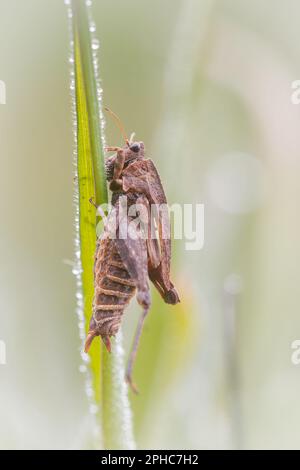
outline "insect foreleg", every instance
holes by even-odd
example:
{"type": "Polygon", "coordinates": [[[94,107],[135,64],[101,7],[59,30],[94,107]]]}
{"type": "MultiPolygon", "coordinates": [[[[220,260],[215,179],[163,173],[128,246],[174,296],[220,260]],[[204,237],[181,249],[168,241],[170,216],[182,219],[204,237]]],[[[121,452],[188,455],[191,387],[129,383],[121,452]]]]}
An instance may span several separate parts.
{"type": "Polygon", "coordinates": [[[118,190],[122,188],[122,181],[120,178],[124,167],[125,159],[125,153],[123,149],[118,147],[108,147],[107,150],[112,151],[117,151],[116,160],[115,158],[114,167],[113,178],[109,186],[112,191],[114,191],[118,190]]]}
{"type": "Polygon", "coordinates": [[[123,170],[125,161],[125,153],[123,149],[118,149],[116,159],[114,165],[114,170],[113,179],[115,180],[119,179],[123,170]]]}

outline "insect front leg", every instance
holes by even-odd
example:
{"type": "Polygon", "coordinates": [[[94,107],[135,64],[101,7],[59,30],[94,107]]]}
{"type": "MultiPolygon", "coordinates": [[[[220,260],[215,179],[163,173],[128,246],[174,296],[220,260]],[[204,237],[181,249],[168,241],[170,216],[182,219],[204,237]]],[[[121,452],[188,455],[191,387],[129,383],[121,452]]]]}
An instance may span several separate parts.
{"type": "Polygon", "coordinates": [[[122,181],[120,178],[124,167],[125,159],[125,154],[124,149],[123,149],[119,147],[107,147],[106,151],[116,151],[117,155],[114,164],[113,180],[111,181],[109,187],[111,191],[116,191],[120,189],[122,189],[122,181]]]}

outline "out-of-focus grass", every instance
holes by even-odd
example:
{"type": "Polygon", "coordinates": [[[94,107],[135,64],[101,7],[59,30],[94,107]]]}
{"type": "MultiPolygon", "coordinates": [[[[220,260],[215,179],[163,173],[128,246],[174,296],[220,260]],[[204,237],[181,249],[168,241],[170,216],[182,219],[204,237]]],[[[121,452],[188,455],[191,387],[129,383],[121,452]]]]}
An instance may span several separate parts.
{"type": "Polygon", "coordinates": [[[182,372],[184,367],[188,367],[188,362],[196,348],[201,336],[199,328],[199,320],[195,316],[195,307],[192,294],[184,283],[180,285],[175,283],[182,301],[175,306],[171,306],[164,303],[158,293],[152,289],[152,306],[146,322],[137,358],[135,372],[136,381],[139,385],[140,392],[139,396],[132,395],[131,400],[133,409],[136,434],[139,445],[145,445],[147,439],[144,433],[147,429],[147,421],[153,410],[166,396],[182,372]]]}
{"type": "MultiPolygon", "coordinates": [[[[297,205],[299,200],[299,106],[290,105],[290,85],[300,74],[300,42],[296,40],[299,27],[300,6],[298,1],[275,2],[271,0],[218,0],[212,19],[211,46],[204,65],[200,47],[195,57],[193,85],[182,90],[190,95],[183,103],[179,118],[185,121],[183,145],[179,145],[176,129],[166,126],[175,147],[162,148],[161,139],[155,144],[153,137],[165,111],[173,113],[173,105],[165,102],[164,75],[176,22],[182,21],[180,8],[186,1],[172,0],[145,2],[137,0],[102,0],[93,3],[94,18],[101,32],[101,58],[105,103],[121,115],[128,131],[135,130],[159,168],[170,202],[205,202],[205,246],[201,252],[186,252],[180,239],[175,245],[173,271],[181,272],[196,296],[194,309],[201,314],[201,340],[183,368],[183,376],[157,398],[155,389],[148,407],[149,432],[144,439],[145,446],[154,445],[210,448],[230,446],[230,419],[224,393],[225,389],[222,332],[224,317],[222,299],[224,277],[238,271],[244,282],[238,306],[236,335],[244,422],[244,446],[261,447],[299,448],[299,368],[290,362],[291,342],[299,337],[300,327],[298,286],[299,282],[299,221],[297,205]],[[230,152],[246,152],[264,165],[263,183],[270,191],[261,208],[251,213],[231,214],[216,206],[214,195],[206,186],[220,160],[230,152]],[[152,418],[162,403],[167,418],[153,422],[152,418]]],[[[71,175],[67,56],[67,36],[64,6],[62,0],[13,0],[1,2],[0,35],[2,47],[0,78],[7,84],[7,104],[0,107],[2,161],[1,184],[1,299],[0,338],[6,341],[8,364],[0,369],[2,404],[0,408],[0,443],[1,447],[58,448],[81,444],[80,434],[86,411],[82,380],[74,354],[79,340],[73,314],[74,284],[68,268],[61,260],[72,257],[72,179],[71,175]]],[[[140,352],[143,356],[143,343],[152,332],[151,323],[160,312],[159,308],[149,313],[140,352]]],[[[238,180],[235,185],[224,184],[224,190],[236,194],[235,201],[239,201],[242,186],[238,180]]],[[[145,391],[142,382],[133,406],[142,409],[145,391]]],[[[120,144],[113,125],[107,129],[108,144],[120,144]]],[[[177,63],[179,80],[189,69],[180,59],[177,63]]],[[[126,315],[124,332],[128,343],[133,331],[126,315]]],[[[136,409],[139,430],[147,418],[136,409]]],[[[183,50],[183,58],[191,52],[189,40],[183,50]]],[[[170,306],[165,313],[171,323],[173,311],[170,306]]],[[[138,356],[137,375],[141,367],[138,356]]]]}

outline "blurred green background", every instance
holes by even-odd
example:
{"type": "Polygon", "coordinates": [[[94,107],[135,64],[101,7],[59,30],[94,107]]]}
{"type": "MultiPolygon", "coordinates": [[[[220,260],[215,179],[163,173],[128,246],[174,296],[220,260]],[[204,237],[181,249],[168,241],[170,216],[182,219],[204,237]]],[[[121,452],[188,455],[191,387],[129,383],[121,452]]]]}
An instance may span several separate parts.
{"type": "MultiPolygon", "coordinates": [[[[159,168],[170,203],[205,203],[205,243],[202,251],[186,251],[183,239],[174,243],[173,277],[183,302],[175,312],[156,298],[144,334],[136,372],[142,395],[132,398],[137,445],[146,448],[300,448],[299,421],[300,367],[291,362],[291,343],[300,337],[299,292],[300,266],[299,228],[300,107],[291,104],[291,82],[300,78],[299,1],[255,0],[248,2],[240,0],[94,0],[93,13],[100,41],[99,58],[105,103],[121,116],[128,133],[134,130],[159,168]]],[[[0,448],[90,448],[92,425],[80,367],[80,346],[75,308],[75,282],[70,270],[73,257],[73,207],[72,128],[69,91],[69,42],[66,9],[62,0],[0,0],[0,79],[6,83],[6,105],[0,105],[1,170],[0,175],[1,206],[0,259],[0,338],[7,347],[7,365],[0,365],[0,448]]],[[[139,311],[135,303],[129,309],[124,322],[125,346],[127,352],[139,311]]],[[[107,119],[107,143],[118,146],[122,140],[113,122],[107,119]]]]}

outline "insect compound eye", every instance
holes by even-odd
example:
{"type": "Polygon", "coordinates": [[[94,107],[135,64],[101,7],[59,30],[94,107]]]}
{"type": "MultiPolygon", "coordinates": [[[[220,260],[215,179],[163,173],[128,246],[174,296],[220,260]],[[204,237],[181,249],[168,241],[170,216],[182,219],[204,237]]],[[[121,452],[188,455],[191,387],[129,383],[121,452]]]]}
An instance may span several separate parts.
{"type": "Polygon", "coordinates": [[[140,145],[138,143],[134,143],[130,146],[130,150],[136,153],[138,153],[140,150],[140,145]]]}

